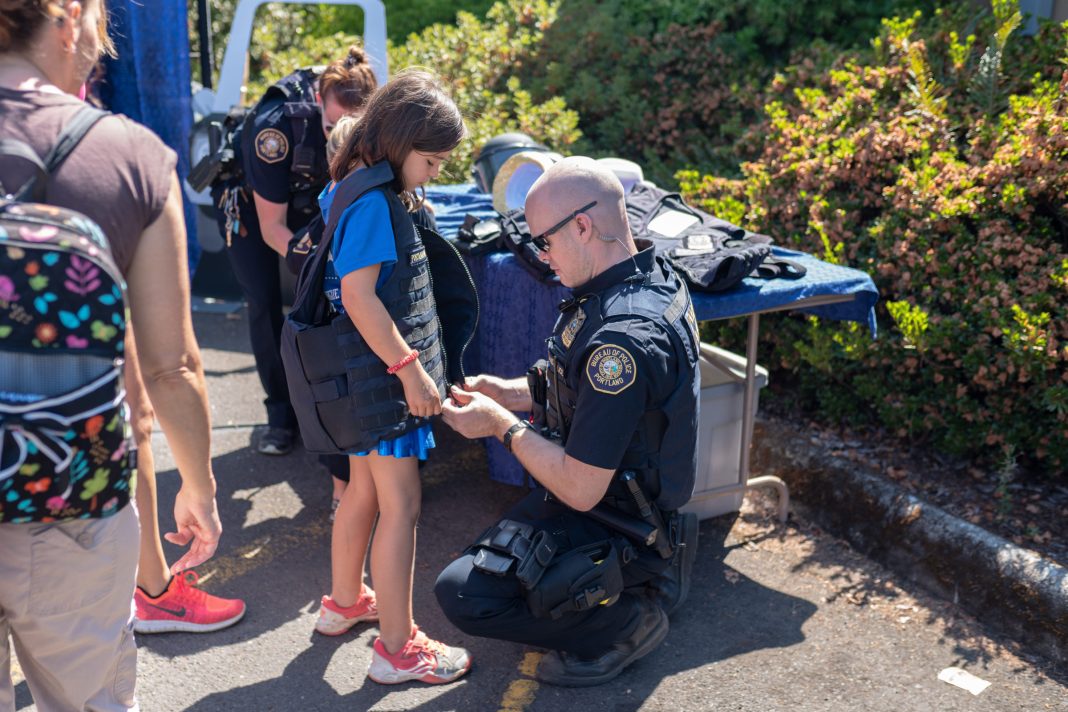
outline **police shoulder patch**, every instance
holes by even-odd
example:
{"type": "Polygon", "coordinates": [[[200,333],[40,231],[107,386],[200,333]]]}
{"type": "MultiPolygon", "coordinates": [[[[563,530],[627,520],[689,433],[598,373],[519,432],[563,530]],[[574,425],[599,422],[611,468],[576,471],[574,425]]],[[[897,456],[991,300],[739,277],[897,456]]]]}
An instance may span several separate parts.
{"type": "Polygon", "coordinates": [[[284,159],[289,151],[288,139],[282,131],[274,128],[267,128],[261,130],[256,136],[254,141],[256,154],[263,161],[267,163],[276,163],[284,159]]]}
{"type": "Polygon", "coordinates": [[[608,344],[597,348],[590,354],[586,366],[586,375],[592,387],[599,392],[614,395],[620,393],[633,384],[636,379],[636,369],[634,360],[630,353],[624,347],[608,344]]]}

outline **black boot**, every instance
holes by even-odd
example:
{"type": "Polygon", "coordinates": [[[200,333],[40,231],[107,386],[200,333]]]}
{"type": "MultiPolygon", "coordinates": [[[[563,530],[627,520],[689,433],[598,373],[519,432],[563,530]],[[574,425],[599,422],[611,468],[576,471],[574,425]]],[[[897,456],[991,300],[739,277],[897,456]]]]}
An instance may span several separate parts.
{"type": "Polygon", "coordinates": [[[595,658],[585,659],[565,652],[553,651],[545,655],[537,668],[536,677],[539,681],[554,685],[570,687],[594,686],[610,681],[619,675],[626,666],[653,651],[666,638],[669,628],[667,616],[659,605],[646,598],[636,598],[640,610],[638,623],[634,630],[626,639],[616,642],[595,658]]]}
{"type": "Polygon", "coordinates": [[[679,513],[677,521],[679,544],[669,568],[649,583],[649,590],[653,598],[663,609],[670,616],[684,603],[688,596],[694,562],[696,557],[699,531],[697,515],[692,513],[679,513]]]}

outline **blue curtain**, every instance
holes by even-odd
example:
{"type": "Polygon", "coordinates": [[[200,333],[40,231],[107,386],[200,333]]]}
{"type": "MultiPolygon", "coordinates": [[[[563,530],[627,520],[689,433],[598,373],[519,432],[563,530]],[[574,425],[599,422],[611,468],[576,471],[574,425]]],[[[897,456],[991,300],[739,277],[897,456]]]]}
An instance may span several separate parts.
{"type": "MultiPolygon", "coordinates": [[[[169,146],[177,152],[179,177],[184,181],[189,169],[188,145],[192,122],[189,45],[186,0],[109,0],[110,32],[118,52],[118,58],[105,61],[104,80],[96,91],[106,107],[112,111],[123,114],[149,127],[169,146]]],[[[201,252],[196,236],[195,207],[186,199],[185,206],[190,276],[194,272],[201,252]]]]}

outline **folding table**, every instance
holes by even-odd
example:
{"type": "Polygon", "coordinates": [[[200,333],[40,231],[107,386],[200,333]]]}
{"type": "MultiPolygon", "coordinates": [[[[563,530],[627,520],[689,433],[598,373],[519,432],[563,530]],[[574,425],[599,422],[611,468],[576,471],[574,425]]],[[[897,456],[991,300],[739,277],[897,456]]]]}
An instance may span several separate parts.
{"type": "MultiPolygon", "coordinates": [[[[864,272],[827,263],[810,255],[775,247],[774,255],[796,261],[807,269],[802,279],[749,279],[726,293],[712,294],[691,291],[696,316],[699,321],[746,317],[748,322],[744,373],[731,374],[744,385],[741,444],[738,482],[699,494],[703,497],[723,497],[750,487],[771,486],[779,492],[779,518],[785,520],[788,506],[788,490],[782,480],[771,475],[749,479],[749,452],[753,430],[758,337],[761,314],[797,310],[826,319],[865,323],[876,337],[875,304],[879,295],[870,277],[864,272]]],[[[508,378],[524,375],[530,364],[546,355],[545,339],[551,334],[558,312],[557,305],[571,294],[562,286],[541,283],[531,277],[510,252],[494,252],[466,257],[479,293],[480,313],[478,332],[464,363],[469,374],[484,372],[508,378]]],[[[490,197],[471,185],[438,186],[426,191],[442,235],[453,239],[467,214],[494,216],[490,197]]],[[[486,441],[491,478],[520,486],[527,481],[522,466],[493,439],[486,441]]]]}

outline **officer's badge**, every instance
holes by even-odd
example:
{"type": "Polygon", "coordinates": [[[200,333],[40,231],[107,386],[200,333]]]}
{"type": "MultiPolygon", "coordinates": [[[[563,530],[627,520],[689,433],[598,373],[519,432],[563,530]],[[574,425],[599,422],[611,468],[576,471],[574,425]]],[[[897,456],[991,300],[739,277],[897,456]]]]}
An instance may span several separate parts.
{"type": "Polygon", "coordinates": [[[634,383],[636,379],[635,365],[632,356],[626,349],[612,345],[605,345],[596,349],[590,354],[586,367],[586,374],[591,384],[596,391],[614,395],[620,393],[634,383]]]}
{"type": "Polygon", "coordinates": [[[564,329],[561,335],[561,340],[565,348],[570,348],[573,342],[575,337],[581,328],[585,320],[586,316],[583,310],[579,309],[564,329]]]}
{"type": "Polygon", "coordinates": [[[262,130],[256,135],[254,143],[257,156],[266,163],[276,163],[284,159],[289,151],[288,140],[284,133],[277,129],[268,128],[262,130]]]}

